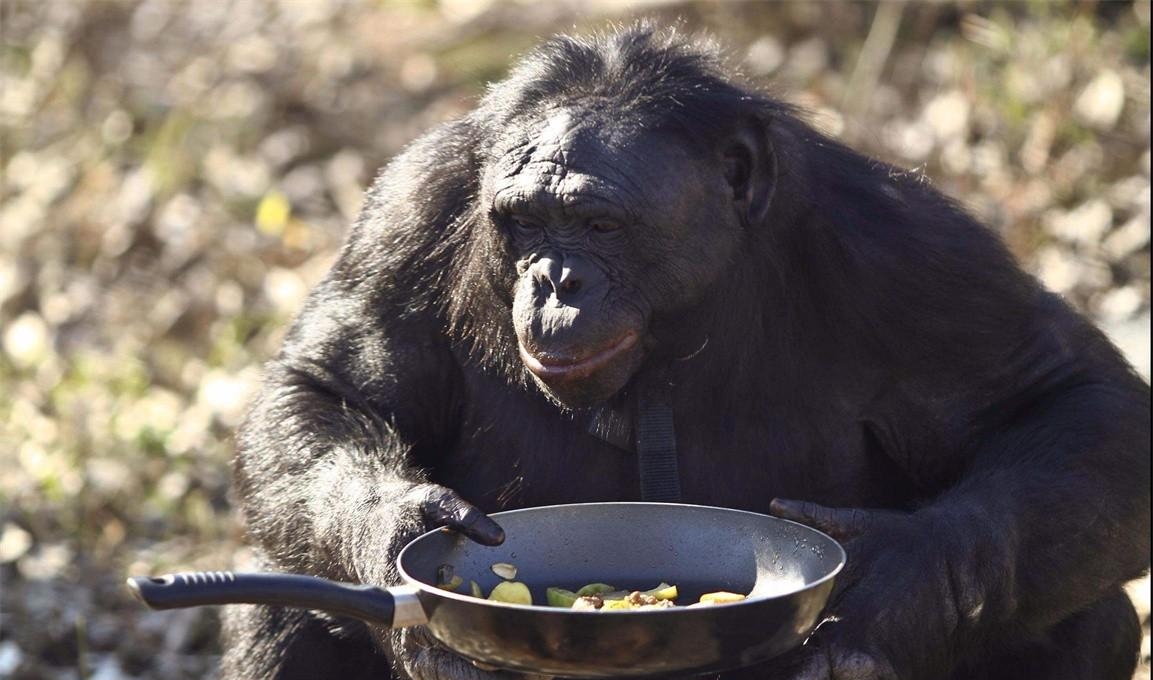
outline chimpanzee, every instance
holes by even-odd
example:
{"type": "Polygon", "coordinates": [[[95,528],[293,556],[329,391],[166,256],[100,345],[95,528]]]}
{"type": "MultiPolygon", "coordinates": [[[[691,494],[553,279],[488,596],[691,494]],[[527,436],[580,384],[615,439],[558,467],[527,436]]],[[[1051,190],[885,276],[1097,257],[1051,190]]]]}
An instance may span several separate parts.
{"type": "MultiPolygon", "coordinates": [[[[488,91],[475,110],[413,142],[377,179],[338,259],[293,326],[237,441],[236,492],[264,567],[371,584],[395,584],[397,550],[420,531],[446,524],[485,544],[502,541],[502,530],[484,513],[547,504],[642,499],[637,457],[646,412],[672,425],[681,500],[769,513],[812,524],[845,541],[850,559],[828,606],[828,618],[804,646],[776,662],[727,676],[821,680],[944,678],[1129,679],[1136,663],[1141,628],[1121,585],[1145,573],[1150,563],[1150,392],[1098,330],[1021,270],[998,238],[917,175],[865,157],[814,130],[789,106],[739,83],[707,42],[641,23],[592,38],[559,37],[538,48],[488,91]]],[[[477,667],[434,643],[421,628],[395,634],[314,613],[255,607],[229,613],[223,675],[232,678],[484,678],[510,675],[477,667]]]]}

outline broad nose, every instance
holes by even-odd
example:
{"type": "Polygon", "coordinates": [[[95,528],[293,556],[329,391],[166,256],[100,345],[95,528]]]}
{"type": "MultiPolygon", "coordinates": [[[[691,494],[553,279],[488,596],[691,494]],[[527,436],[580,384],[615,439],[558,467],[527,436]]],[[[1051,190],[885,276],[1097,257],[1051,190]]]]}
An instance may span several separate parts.
{"type": "Polygon", "coordinates": [[[583,256],[574,254],[549,253],[541,257],[532,267],[532,274],[540,292],[546,296],[555,295],[560,302],[574,303],[580,300],[585,292],[602,278],[598,269],[583,256]]]}

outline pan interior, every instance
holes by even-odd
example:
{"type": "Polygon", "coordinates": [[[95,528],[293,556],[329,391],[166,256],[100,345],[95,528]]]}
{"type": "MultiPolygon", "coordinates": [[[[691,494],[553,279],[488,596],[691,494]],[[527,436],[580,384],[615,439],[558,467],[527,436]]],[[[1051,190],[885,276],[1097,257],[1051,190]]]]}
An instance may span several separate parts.
{"type": "Polygon", "coordinates": [[[795,523],[755,513],[701,506],[648,503],[596,503],[536,508],[493,514],[508,536],[503,546],[483,547],[451,532],[432,532],[417,540],[401,554],[400,567],[409,577],[426,584],[436,584],[438,569],[448,563],[464,583],[454,594],[443,591],[449,597],[468,595],[470,581],[476,581],[486,595],[502,579],[492,571],[492,564],[507,563],[517,566],[516,579],[529,585],[535,606],[546,603],[545,589],[553,585],[574,590],[588,583],[603,582],[621,589],[650,589],[663,582],[679,586],[678,604],[693,603],[704,592],[724,590],[759,597],[783,596],[801,590],[834,575],[844,562],[844,552],[835,541],[821,533],[795,523]]]}

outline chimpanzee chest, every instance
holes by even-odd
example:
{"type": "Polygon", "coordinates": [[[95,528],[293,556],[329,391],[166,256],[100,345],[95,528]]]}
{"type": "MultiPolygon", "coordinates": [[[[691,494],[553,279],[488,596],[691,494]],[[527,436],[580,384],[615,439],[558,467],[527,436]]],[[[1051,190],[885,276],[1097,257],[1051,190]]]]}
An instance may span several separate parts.
{"type": "MultiPolygon", "coordinates": [[[[777,413],[766,412],[764,401],[745,408],[730,403],[719,409],[707,400],[688,399],[673,408],[679,476],[683,502],[731,507],[766,513],[774,497],[798,498],[836,505],[878,507],[893,505],[891,497],[901,492],[879,483],[863,430],[851,413],[798,414],[783,406],[777,413]]],[[[459,437],[433,471],[434,480],[457,490],[488,512],[540,505],[587,502],[643,500],[636,452],[609,443],[589,431],[589,413],[565,413],[537,394],[477,379],[463,408],[459,437]]]]}

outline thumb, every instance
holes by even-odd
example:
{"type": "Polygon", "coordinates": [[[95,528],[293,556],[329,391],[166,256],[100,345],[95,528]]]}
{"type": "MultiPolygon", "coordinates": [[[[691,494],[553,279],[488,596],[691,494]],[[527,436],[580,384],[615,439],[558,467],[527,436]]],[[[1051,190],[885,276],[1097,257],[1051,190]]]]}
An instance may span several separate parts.
{"type": "Polygon", "coordinates": [[[503,529],[483,512],[462,498],[454,491],[445,487],[430,484],[421,507],[426,520],[433,525],[445,526],[461,533],[480,544],[494,546],[503,543],[505,536],[503,529]]]}
{"type": "Polygon", "coordinates": [[[770,513],[775,516],[805,524],[828,534],[839,541],[845,541],[865,533],[870,527],[874,518],[872,512],[866,510],[845,508],[831,508],[807,501],[776,498],[770,503],[770,513]]]}

